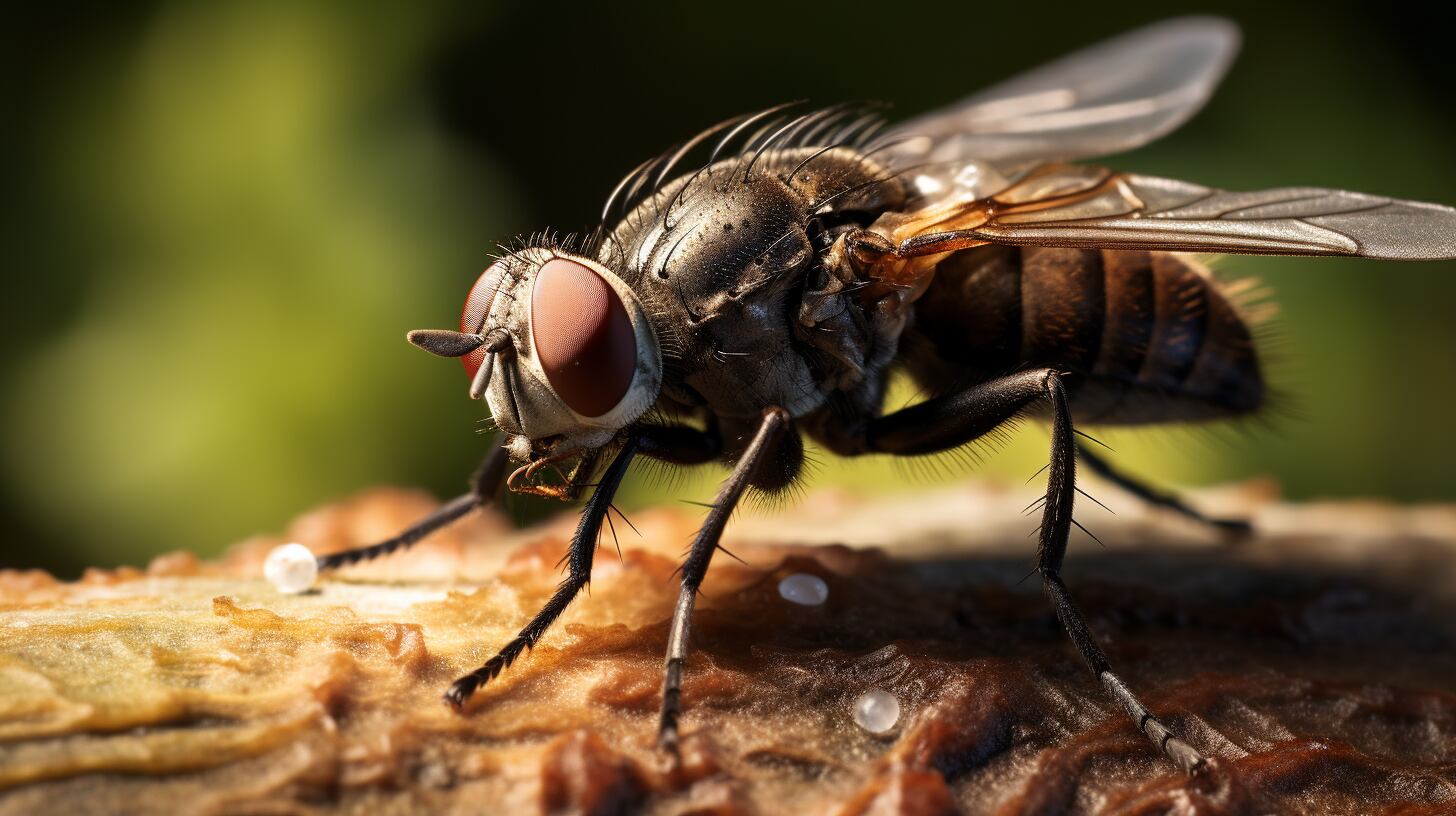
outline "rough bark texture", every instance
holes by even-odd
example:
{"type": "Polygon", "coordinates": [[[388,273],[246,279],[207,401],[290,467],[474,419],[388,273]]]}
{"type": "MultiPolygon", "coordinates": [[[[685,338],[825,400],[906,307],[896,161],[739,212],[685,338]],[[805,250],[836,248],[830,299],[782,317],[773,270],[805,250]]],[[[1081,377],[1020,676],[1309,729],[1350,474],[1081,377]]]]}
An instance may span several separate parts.
{"type": "Polygon", "coordinates": [[[70,585],[36,573],[0,573],[0,814],[134,812],[197,813],[607,813],[638,809],[658,813],[1456,813],[1456,625],[1456,508],[1350,503],[1290,506],[1256,484],[1199,495],[1204,507],[1252,515],[1261,533],[1235,547],[1184,521],[1094,487],[1118,516],[1082,501],[1078,516],[1106,545],[1078,539],[1064,574],[1115,663],[1174,728],[1218,758],[1210,775],[1182,777],[1104,699],[1058,628],[1030,570],[1024,493],[974,485],[873,501],[821,492],[781,518],[740,517],[726,546],[747,563],[719,555],[704,587],[685,687],[685,766],[670,773],[652,748],[664,641],[675,592],[671,574],[701,512],[687,506],[634,513],[640,537],[618,521],[622,560],[607,537],[592,585],[542,643],[457,716],[439,702],[447,682],[490,656],[551,593],[572,519],[516,534],[497,515],[483,514],[403,555],[342,571],[305,596],[281,597],[259,578],[262,556],[280,540],[303,540],[320,552],[382,537],[432,506],[417,494],[378,490],[301,518],[285,536],[244,542],[218,564],[175,553],[140,571],[95,572],[70,585]],[[848,713],[855,697],[876,686],[896,694],[903,710],[897,727],[880,737],[858,728],[848,713]],[[830,586],[826,605],[801,607],[780,598],[777,582],[794,571],[820,575],[830,586]]]}

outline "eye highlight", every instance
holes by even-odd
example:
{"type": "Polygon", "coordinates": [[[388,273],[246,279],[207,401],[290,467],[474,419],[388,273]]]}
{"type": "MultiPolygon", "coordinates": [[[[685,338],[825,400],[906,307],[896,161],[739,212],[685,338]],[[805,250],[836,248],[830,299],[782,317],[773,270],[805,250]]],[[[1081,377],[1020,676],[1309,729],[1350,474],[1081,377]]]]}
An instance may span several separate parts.
{"type": "MultiPolygon", "coordinates": [[[[479,277],[468,293],[461,315],[460,332],[468,334],[475,334],[480,332],[493,304],[504,277],[504,266],[498,262],[488,267],[479,277]]],[[[467,376],[473,380],[484,360],[486,350],[482,347],[460,358],[467,372],[467,376]]]]}
{"type": "Polygon", "coordinates": [[[575,413],[587,417],[601,416],[612,410],[628,393],[637,364],[637,341],[628,313],[617,293],[603,277],[586,265],[567,258],[554,258],[541,266],[534,281],[531,299],[531,322],[536,358],[552,389],[575,413]]]}

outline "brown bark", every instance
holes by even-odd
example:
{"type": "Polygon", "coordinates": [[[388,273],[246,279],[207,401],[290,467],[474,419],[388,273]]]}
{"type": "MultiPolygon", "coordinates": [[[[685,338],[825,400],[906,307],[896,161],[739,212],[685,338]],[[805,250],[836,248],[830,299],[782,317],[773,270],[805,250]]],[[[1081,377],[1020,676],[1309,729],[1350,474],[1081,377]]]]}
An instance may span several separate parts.
{"type": "Polygon", "coordinates": [[[142,571],[95,572],[70,585],[37,573],[0,573],[0,813],[650,812],[667,813],[1132,813],[1195,812],[1439,813],[1456,811],[1456,664],[1452,648],[1456,574],[1456,509],[1352,502],[1289,506],[1248,485],[1198,496],[1221,513],[1250,512],[1261,534],[1233,547],[1189,523],[1093,488],[1118,516],[1082,501],[1078,516],[1107,546],[1077,539],[1064,575],[1114,662],[1175,729],[1218,758],[1213,774],[1183,778],[1104,700],[1058,628],[1030,570],[1032,519],[1018,515],[1030,496],[979,484],[873,501],[820,492],[786,515],[737,519],[726,545],[747,564],[719,555],[704,588],[685,685],[685,767],[670,773],[652,748],[662,652],[675,589],[670,575],[700,513],[687,506],[634,513],[640,537],[618,523],[622,560],[608,539],[598,553],[594,584],[545,639],[457,716],[439,702],[445,684],[504,644],[554,588],[572,518],[518,534],[487,513],[404,554],[325,577],[317,593],[285,598],[260,579],[262,555],[282,540],[302,540],[320,552],[385,536],[432,506],[418,495],[378,490],[299,519],[287,536],[246,542],[217,564],[171,554],[142,571]],[[902,704],[898,727],[880,737],[858,728],[848,714],[856,696],[873,687],[892,691],[902,704]],[[829,584],[827,604],[796,607],[778,596],[777,581],[794,572],[815,573],[829,584]]]}

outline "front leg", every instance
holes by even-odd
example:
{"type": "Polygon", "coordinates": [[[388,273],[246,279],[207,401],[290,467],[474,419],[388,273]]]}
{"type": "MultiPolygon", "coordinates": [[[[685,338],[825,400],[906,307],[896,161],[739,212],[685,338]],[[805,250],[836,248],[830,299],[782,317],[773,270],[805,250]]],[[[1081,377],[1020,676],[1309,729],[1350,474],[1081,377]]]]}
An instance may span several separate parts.
{"type": "Polygon", "coordinates": [[[508,463],[507,450],[495,444],[487,454],[472,478],[470,491],[446,503],[427,516],[393,537],[381,542],[318,557],[317,562],[320,572],[387,555],[410,547],[437,530],[449,525],[475,509],[494,501],[506,479],[508,463]]]}
{"type": "Polygon", "coordinates": [[[911,455],[932,453],[963,445],[1020,416],[1038,403],[1048,402],[1052,410],[1050,459],[1045,501],[1039,533],[1037,568],[1058,619],[1095,677],[1137,726],[1166,756],[1191,775],[1205,766],[1207,761],[1196,749],[1173,734],[1133,693],[1111,667],[1063,582],[1060,572],[1073,522],[1076,458],[1070,410],[1061,378],[1054,370],[1044,369],[1019,373],[930,400],[869,422],[863,432],[863,451],[911,455]]]}
{"type": "MultiPolygon", "coordinates": [[[[526,650],[532,647],[589,582],[598,537],[614,496],[634,456],[638,453],[675,464],[696,464],[713,460],[722,446],[716,436],[684,426],[644,424],[632,430],[623,446],[605,472],[583,511],[568,552],[568,575],[548,601],[524,628],[493,657],[479,668],[455,681],[445,693],[446,702],[458,710],[480,686],[495,678],[526,650]]],[[[578,466],[566,484],[572,496],[583,487],[582,483],[591,471],[578,466]]],[[[598,452],[593,452],[582,458],[595,462],[598,452]]]]}
{"type": "Polygon", "coordinates": [[[455,709],[460,709],[479,687],[497,676],[523,652],[533,646],[590,580],[591,570],[599,533],[614,496],[637,450],[638,438],[629,434],[623,446],[605,472],[583,511],[568,552],[568,574],[551,597],[526,626],[493,657],[480,667],[455,681],[444,694],[445,701],[455,709]]]}

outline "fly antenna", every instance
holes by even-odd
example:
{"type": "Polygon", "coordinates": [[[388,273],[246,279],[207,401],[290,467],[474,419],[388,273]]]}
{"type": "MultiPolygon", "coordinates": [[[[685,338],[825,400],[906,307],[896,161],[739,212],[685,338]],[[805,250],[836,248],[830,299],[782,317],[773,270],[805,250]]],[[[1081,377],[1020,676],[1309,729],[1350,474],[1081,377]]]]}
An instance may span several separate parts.
{"type": "Polygon", "coordinates": [[[447,330],[426,329],[410,331],[407,335],[408,342],[424,350],[441,357],[461,357],[471,353],[486,343],[486,339],[480,334],[468,334],[447,330]]]}

